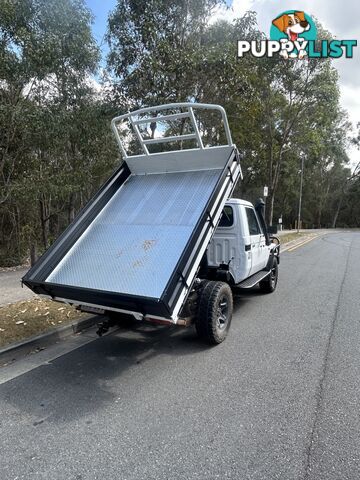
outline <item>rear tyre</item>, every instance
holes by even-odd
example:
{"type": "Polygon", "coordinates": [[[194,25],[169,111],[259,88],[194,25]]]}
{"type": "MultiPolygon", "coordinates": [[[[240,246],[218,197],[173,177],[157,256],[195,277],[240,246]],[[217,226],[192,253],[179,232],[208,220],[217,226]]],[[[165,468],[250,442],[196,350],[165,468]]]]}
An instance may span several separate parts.
{"type": "Polygon", "coordinates": [[[261,291],[264,293],[271,293],[275,291],[277,285],[278,279],[278,264],[277,260],[275,256],[273,256],[270,264],[270,268],[271,270],[269,275],[263,280],[259,282],[259,286],[261,291]]]}
{"type": "Polygon", "coordinates": [[[200,294],[197,317],[195,323],[196,330],[198,335],[202,340],[211,345],[219,344],[224,341],[229,330],[233,311],[233,299],[231,290],[228,284],[218,281],[207,281],[200,294]]]}

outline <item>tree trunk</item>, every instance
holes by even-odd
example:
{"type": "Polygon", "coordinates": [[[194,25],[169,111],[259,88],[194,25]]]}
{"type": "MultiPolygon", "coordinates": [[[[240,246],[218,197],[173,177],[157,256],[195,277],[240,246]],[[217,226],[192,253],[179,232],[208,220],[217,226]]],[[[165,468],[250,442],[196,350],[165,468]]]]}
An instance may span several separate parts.
{"type": "Polygon", "coordinates": [[[322,209],[322,205],[320,205],[318,209],[317,216],[317,228],[321,229],[321,225],[322,209]]]}
{"type": "Polygon", "coordinates": [[[335,212],[332,224],[332,228],[336,228],[336,225],[337,221],[341,206],[341,200],[338,204],[337,208],[335,212]]]}
{"type": "Polygon", "coordinates": [[[33,242],[31,242],[30,247],[30,259],[31,267],[36,263],[37,259],[37,253],[36,244],[33,242]]]}
{"type": "Polygon", "coordinates": [[[49,229],[49,220],[50,218],[48,214],[48,210],[46,206],[45,202],[42,198],[39,202],[40,212],[41,229],[42,237],[42,242],[45,249],[48,247],[49,229]]]}
{"type": "Polygon", "coordinates": [[[323,210],[327,200],[330,189],[330,182],[328,181],[324,195],[321,197],[320,198],[319,206],[317,216],[317,228],[321,228],[321,223],[323,210]]]}
{"type": "Polygon", "coordinates": [[[266,213],[267,223],[270,227],[272,225],[274,209],[275,192],[271,189],[269,189],[269,193],[270,193],[267,200],[268,200],[266,206],[266,213]]]}
{"type": "Polygon", "coordinates": [[[56,238],[59,236],[60,232],[60,220],[58,212],[55,216],[55,217],[53,216],[54,227],[54,231],[56,238]]]}
{"type": "Polygon", "coordinates": [[[332,228],[336,228],[336,226],[338,218],[343,201],[345,194],[345,187],[343,187],[342,193],[340,198],[334,215],[332,224],[332,228]]]}
{"type": "Polygon", "coordinates": [[[74,203],[75,199],[75,194],[73,193],[71,193],[69,199],[68,219],[69,224],[74,220],[75,216],[75,207],[74,203]]]}
{"type": "Polygon", "coordinates": [[[15,212],[16,212],[15,216],[16,220],[16,237],[17,251],[17,255],[19,259],[22,257],[21,247],[21,243],[20,224],[20,210],[17,204],[15,207],[15,212]]]}

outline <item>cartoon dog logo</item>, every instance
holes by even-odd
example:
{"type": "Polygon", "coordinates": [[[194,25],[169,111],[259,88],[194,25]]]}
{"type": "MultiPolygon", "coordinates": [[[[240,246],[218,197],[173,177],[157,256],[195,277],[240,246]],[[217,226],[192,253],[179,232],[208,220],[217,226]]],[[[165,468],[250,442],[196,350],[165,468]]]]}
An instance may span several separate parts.
{"type": "MultiPolygon", "coordinates": [[[[294,42],[302,42],[303,39],[298,37],[305,32],[310,30],[311,26],[305,17],[305,13],[301,11],[295,11],[291,14],[287,13],[280,16],[273,20],[272,24],[278,28],[281,32],[287,35],[289,41],[294,42]]],[[[282,50],[281,55],[285,58],[296,58],[303,59],[307,54],[306,50],[300,48],[297,54],[295,53],[288,54],[287,50],[282,50]]]]}

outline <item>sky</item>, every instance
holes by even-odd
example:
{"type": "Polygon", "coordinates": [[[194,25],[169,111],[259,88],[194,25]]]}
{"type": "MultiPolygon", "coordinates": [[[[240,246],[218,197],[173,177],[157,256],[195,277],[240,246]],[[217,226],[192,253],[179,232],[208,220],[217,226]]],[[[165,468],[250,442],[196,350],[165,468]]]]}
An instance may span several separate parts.
{"type": "MultiPolygon", "coordinates": [[[[212,22],[222,18],[230,21],[235,18],[240,17],[248,10],[252,10],[258,13],[258,23],[261,30],[268,34],[272,19],[276,18],[282,11],[294,9],[304,11],[311,16],[316,17],[337,39],[357,39],[359,44],[354,50],[355,55],[353,59],[342,58],[333,60],[333,65],[338,69],[341,97],[341,104],[348,112],[354,127],[360,119],[360,0],[341,1],[337,0],[302,0],[298,3],[288,0],[239,0],[227,0],[228,7],[219,8],[214,13],[212,22]]],[[[106,24],[109,11],[114,8],[117,0],[85,0],[94,15],[93,33],[103,52],[107,52],[106,42],[103,41],[107,26],[106,24]]],[[[351,160],[352,165],[356,165],[360,159],[360,151],[352,147],[348,152],[351,160]]]]}
{"type": "Polygon", "coordinates": [[[116,4],[116,0],[85,0],[88,6],[92,12],[94,16],[93,31],[94,36],[98,44],[101,45],[102,51],[107,49],[106,43],[104,40],[104,35],[106,31],[107,27],[107,20],[109,12],[114,8],[116,4]]]}

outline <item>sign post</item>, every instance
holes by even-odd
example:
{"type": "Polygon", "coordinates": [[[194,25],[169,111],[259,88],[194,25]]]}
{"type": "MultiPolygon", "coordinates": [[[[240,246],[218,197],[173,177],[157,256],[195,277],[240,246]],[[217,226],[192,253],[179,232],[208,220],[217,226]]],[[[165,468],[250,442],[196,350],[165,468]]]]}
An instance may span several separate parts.
{"type": "Polygon", "coordinates": [[[264,186],[263,194],[264,198],[264,204],[265,202],[264,209],[264,219],[266,223],[265,217],[266,219],[265,215],[266,209],[266,202],[268,195],[268,186],[264,186]]]}

